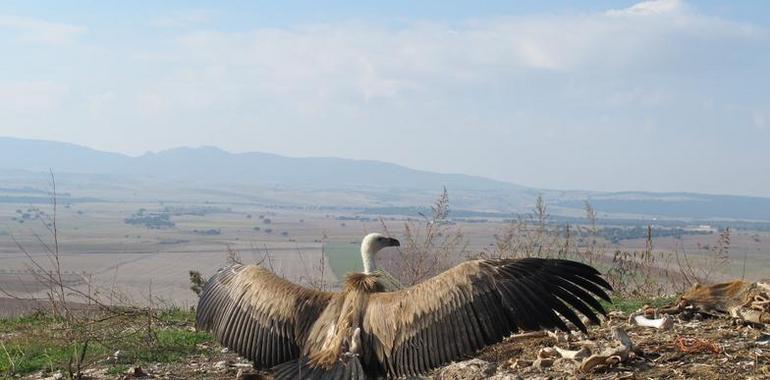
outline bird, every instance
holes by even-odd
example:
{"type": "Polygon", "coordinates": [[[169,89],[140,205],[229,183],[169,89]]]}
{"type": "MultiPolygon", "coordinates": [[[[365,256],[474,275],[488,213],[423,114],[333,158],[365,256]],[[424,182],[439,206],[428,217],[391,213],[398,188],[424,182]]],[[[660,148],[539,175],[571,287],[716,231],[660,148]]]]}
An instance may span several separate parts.
{"type": "Polygon", "coordinates": [[[197,307],[196,324],[199,329],[210,331],[220,343],[251,361],[255,368],[270,371],[276,379],[346,379],[357,380],[419,376],[452,361],[466,358],[485,347],[500,342],[515,332],[554,329],[570,332],[570,326],[584,332],[587,328],[578,313],[596,325],[600,322],[597,314],[607,315],[598,298],[609,301],[610,286],[593,267],[575,261],[548,258],[480,259],[466,261],[416,285],[404,288],[386,272],[377,268],[376,255],[381,249],[400,245],[398,240],[376,233],[365,236],[361,248],[364,271],[348,273],[340,291],[323,291],[300,286],[258,265],[234,264],[218,271],[205,285],[197,307]]]}
{"type": "Polygon", "coordinates": [[[376,232],[367,234],[362,240],[361,245],[361,253],[363,265],[363,273],[376,276],[384,291],[395,291],[403,288],[402,284],[388,272],[378,268],[376,261],[376,256],[379,251],[388,247],[400,247],[400,241],[376,232]]]}

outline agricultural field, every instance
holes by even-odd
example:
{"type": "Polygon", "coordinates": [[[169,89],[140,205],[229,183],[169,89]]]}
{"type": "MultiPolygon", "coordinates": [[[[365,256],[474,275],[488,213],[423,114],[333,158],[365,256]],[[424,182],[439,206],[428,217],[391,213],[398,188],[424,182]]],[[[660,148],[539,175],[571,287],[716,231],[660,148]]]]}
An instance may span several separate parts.
{"type": "MultiPolygon", "coordinates": [[[[407,216],[364,214],[361,209],[301,208],[254,202],[227,202],[229,195],[197,191],[179,192],[176,202],[150,201],[130,187],[103,188],[99,190],[76,188],[81,199],[92,199],[78,202],[64,196],[57,206],[56,226],[62,282],[113,304],[160,304],[185,308],[193,306],[197,298],[190,288],[189,271],[199,271],[206,279],[233,259],[246,263],[261,263],[282,276],[305,285],[334,288],[346,273],[361,269],[359,242],[366,233],[386,230],[395,237],[404,239],[404,225],[425,226],[426,220],[407,216]]],[[[55,246],[51,232],[53,209],[42,191],[35,203],[0,203],[0,290],[7,296],[30,298],[46,298],[45,271],[53,271],[57,264],[50,258],[55,246]]],[[[720,277],[768,278],[770,265],[770,236],[768,232],[736,230],[732,233],[729,248],[729,264],[720,268],[720,277]]],[[[500,218],[475,219],[459,218],[442,227],[448,231],[459,231],[463,240],[462,246],[454,247],[448,265],[471,257],[493,253],[500,248],[500,237],[512,228],[512,221],[500,218]]],[[[697,234],[654,238],[653,248],[669,266],[677,265],[675,252],[684,253],[696,265],[714,249],[719,234],[697,234]]],[[[608,264],[617,250],[633,251],[645,249],[646,239],[627,239],[614,243],[598,237],[593,243],[596,252],[608,264]]],[[[564,239],[563,226],[554,224],[548,227],[555,238],[540,248],[558,250],[563,245],[574,247],[587,246],[589,239],[582,235],[564,239]]],[[[158,191],[154,196],[170,199],[172,192],[158,191]]],[[[584,231],[585,227],[573,227],[572,231],[584,231]]],[[[392,249],[383,256],[394,256],[392,249]]]]}

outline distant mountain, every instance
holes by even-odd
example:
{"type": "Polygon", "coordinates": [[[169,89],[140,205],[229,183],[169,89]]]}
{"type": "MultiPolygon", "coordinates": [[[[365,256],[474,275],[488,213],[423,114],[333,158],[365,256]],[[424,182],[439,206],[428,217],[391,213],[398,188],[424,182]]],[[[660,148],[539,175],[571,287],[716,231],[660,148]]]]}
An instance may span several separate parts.
{"type": "Polygon", "coordinates": [[[0,137],[0,169],[39,171],[53,170],[59,173],[78,173],[101,174],[116,176],[138,176],[226,183],[254,183],[300,185],[337,188],[344,187],[367,187],[439,190],[444,186],[463,191],[488,190],[522,190],[521,186],[480,177],[460,174],[445,174],[416,170],[394,164],[376,161],[320,157],[295,158],[263,153],[230,153],[215,147],[179,148],[133,157],[120,154],[104,152],[77,145],[57,142],[0,137]]]}
{"type": "MultiPolygon", "coordinates": [[[[702,220],[743,220],[770,221],[770,198],[682,193],[561,191],[536,189],[476,176],[439,173],[417,170],[385,162],[324,157],[295,158],[265,153],[230,153],[215,147],[179,148],[134,157],[121,154],[104,152],[68,143],[0,137],[0,171],[17,173],[5,177],[7,182],[18,177],[20,171],[33,172],[46,172],[51,169],[60,176],[67,173],[72,180],[77,179],[80,189],[90,189],[92,184],[119,187],[121,181],[137,179],[159,186],[152,190],[145,188],[131,190],[133,194],[161,189],[166,196],[176,194],[181,196],[191,189],[233,199],[301,205],[326,205],[395,210],[423,207],[445,186],[449,189],[453,207],[465,210],[470,215],[520,214],[529,212],[538,194],[544,195],[554,215],[581,218],[585,200],[590,199],[593,207],[607,217],[650,220],[656,218],[702,220]]],[[[0,183],[0,201],[19,198],[13,189],[26,183],[0,183]]],[[[100,198],[101,194],[92,192],[88,195],[100,198]]]]}

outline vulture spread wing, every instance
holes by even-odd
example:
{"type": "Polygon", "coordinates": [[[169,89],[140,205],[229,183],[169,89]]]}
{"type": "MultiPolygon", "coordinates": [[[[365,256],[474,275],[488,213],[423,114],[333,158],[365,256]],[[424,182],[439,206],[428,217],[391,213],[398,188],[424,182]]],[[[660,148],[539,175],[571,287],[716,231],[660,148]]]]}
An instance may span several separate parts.
{"type": "Polygon", "coordinates": [[[596,270],[585,264],[563,260],[528,258],[511,260],[478,260],[466,262],[420,284],[396,292],[371,294],[364,317],[362,338],[365,351],[361,359],[366,367],[379,369],[392,377],[400,377],[424,373],[447,362],[460,359],[486,346],[500,341],[515,331],[557,328],[569,331],[560,315],[585,332],[585,327],[573,308],[595,323],[599,322],[595,312],[606,313],[594,296],[610,300],[604,289],[612,289],[596,270]]]}
{"type": "Polygon", "coordinates": [[[196,323],[199,328],[212,331],[219,342],[252,361],[257,368],[268,368],[299,357],[302,345],[306,339],[313,324],[332,298],[332,293],[316,291],[296,285],[256,265],[241,265],[237,264],[221,270],[208,281],[201,294],[198,306],[196,323]]]}

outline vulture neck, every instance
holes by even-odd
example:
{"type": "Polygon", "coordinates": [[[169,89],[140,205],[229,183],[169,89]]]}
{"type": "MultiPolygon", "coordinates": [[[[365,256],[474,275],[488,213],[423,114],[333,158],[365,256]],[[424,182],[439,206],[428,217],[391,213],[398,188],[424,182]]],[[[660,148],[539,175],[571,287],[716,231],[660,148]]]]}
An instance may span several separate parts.
{"type": "Polygon", "coordinates": [[[375,259],[375,252],[369,245],[361,247],[362,260],[363,260],[364,273],[370,274],[377,270],[375,259]]]}

